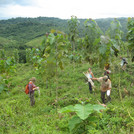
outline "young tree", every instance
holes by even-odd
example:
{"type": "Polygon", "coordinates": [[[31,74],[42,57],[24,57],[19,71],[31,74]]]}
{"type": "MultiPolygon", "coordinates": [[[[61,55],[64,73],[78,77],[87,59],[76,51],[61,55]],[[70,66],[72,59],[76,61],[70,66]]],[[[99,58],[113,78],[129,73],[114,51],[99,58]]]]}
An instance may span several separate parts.
{"type": "Polygon", "coordinates": [[[107,35],[110,39],[110,40],[112,47],[111,47],[114,51],[115,56],[119,56],[118,55],[119,50],[123,49],[121,48],[124,47],[124,42],[122,40],[123,34],[123,30],[122,32],[121,27],[122,27],[119,21],[115,18],[111,23],[110,27],[109,28],[106,32],[106,37],[107,35]]]}
{"type": "Polygon", "coordinates": [[[69,35],[70,39],[72,42],[72,50],[75,51],[76,49],[76,44],[75,43],[78,36],[79,31],[78,30],[79,23],[80,23],[76,16],[71,16],[71,18],[68,22],[69,30],[69,35]]]}
{"type": "Polygon", "coordinates": [[[134,61],[134,18],[128,18],[128,27],[127,25],[128,30],[127,35],[127,39],[129,43],[129,46],[128,46],[131,53],[132,61],[133,63],[134,61]]]}
{"type": "Polygon", "coordinates": [[[95,20],[91,19],[89,19],[84,22],[85,30],[85,49],[88,50],[89,53],[91,53],[97,48],[96,43],[97,42],[101,41],[100,40],[100,35],[103,34],[103,33],[97,24],[95,20]]]}
{"type": "Polygon", "coordinates": [[[85,37],[83,39],[83,43],[82,45],[84,49],[84,56],[86,61],[90,62],[90,64],[95,64],[93,63],[97,62],[98,57],[96,57],[96,53],[99,47],[100,37],[100,36],[102,33],[101,29],[100,29],[95,20],[91,19],[89,19],[84,22],[85,30],[85,37]]]}
{"type": "Polygon", "coordinates": [[[105,64],[108,64],[113,61],[113,56],[115,56],[113,55],[118,56],[118,53],[120,50],[121,45],[123,44],[122,40],[121,36],[122,38],[122,31],[120,29],[121,26],[119,21],[116,19],[115,18],[113,22],[112,20],[110,27],[106,33],[106,35],[101,36],[99,51],[99,62],[101,67],[104,67],[105,64]]]}

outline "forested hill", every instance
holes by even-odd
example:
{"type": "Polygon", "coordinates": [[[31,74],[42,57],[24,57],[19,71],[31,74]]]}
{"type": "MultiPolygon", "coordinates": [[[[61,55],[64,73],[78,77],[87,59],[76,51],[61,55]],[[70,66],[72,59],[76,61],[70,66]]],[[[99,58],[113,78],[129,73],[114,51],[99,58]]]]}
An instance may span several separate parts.
{"type": "Polygon", "coordinates": [[[69,21],[56,18],[19,18],[0,21],[0,134],[134,134],[134,18],[108,19],[87,20],[81,19],[78,20],[74,15],[69,21]],[[37,91],[25,94],[25,88],[33,76],[37,79],[35,85],[39,87],[37,91]],[[95,78],[93,78],[94,86],[90,85],[91,79],[87,78],[89,77],[89,73],[94,75],[95,78]],[[123,31],[127,34],[125,42],[122,38],[123,31]],[[107,96],[106,90],[109,90],[111,94],[107,96]],[[45,37],[46,32],[52,32],[47,36],[45,37]],[[104,85],[105,90],[101,91],[104,85]],[[108,75],[110,79],[107,77],[103,75],[108,75]]]}
{"type": "MultiPolygon", "coordinates": [[[[39,18],[14,18],[6,20],[0,20],[0,37],[2,37],[13,40],[19,41],[19,43],[25,43],[31,40],[44,35],[46,32],[50,32],[52,28],[53,29],[63,31],[64,33],[68,33],[68,20],[65,20],[57,18],[41,17],[37,17],[39,18]]],[[[112,22],[114,18],[109,18],[105,19],[97,19],[95,20],[103,32],[105,32],[108,28],[110,26],[111,20],[112,22]]],[[[124,32],[124,36],[123,40],[125,40],[125,36],[127,31],[127,18],[118,18],[118,19],[122,26],[122,29],[120,29],[124,32]]],[[[80,23],[79,30],[79,35],[80,37],[84,36],[83,34],[84,26],[84,22],[87,20],[85,19],[79,19],[80,23]]]]}

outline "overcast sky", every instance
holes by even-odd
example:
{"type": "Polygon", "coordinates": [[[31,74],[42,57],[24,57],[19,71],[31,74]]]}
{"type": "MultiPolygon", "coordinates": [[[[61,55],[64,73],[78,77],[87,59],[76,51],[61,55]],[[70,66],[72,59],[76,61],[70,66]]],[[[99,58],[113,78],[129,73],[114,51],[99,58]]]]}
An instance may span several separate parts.
{"type": "Polygon", "coordinates": [[[90,18],[94,19],[99,18],[106,18],[113,17],[111,18],[124,17],[134,17],[134,0],[0,0],[0,19],[6,19],[20,17],[40,17],[38,16],[47,17],[54,17],[64,19],[70,19],[72,15],[77,16],[77,18],[81,18],[85,19],[90,18]]]}

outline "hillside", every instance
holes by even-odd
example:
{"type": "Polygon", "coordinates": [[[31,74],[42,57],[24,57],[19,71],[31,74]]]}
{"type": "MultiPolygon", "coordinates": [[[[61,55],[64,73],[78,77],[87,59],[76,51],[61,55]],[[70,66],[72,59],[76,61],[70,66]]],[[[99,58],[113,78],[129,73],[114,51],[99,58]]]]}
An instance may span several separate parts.
{"type": "Polygon", "coordinates": [[[16,40],[20,42],[26,42],[38,37],[42,36],[46,34],[46,32],[50,32],[51,29],[55,29],[56,28],[58,30],[65,31],[67,25],[67,21],[65,20],[61,20],[57,18],[44,18],[40,17],[38,18],[20,18],[5,20],[1,20],[0,23],[0,35],[1,37],[10,38],[16,40]]]}
{"type": "MultiPolygon", "coordinates": [[[[68,34],[68,20],[64,20],[56,18],[43,17],[39,17],[37,18],[15,18],[7,20],[0,20],[0,37],[4,37],[5,38],[15,40],[19,42],[17,43],[21,43],[23,44],[31,40],[44,35],[47,33],[45,32],[50,32],[51,29],[55,29],[58,30],[63,31],[63,32],[68,34]]],[[[107,30],[110,25],[110,24],[113,19],[114,18],[108,18],[106,19],[97,19],[95,20],[99,26],[102,30],[104,32],[107,30]]],[[[126,40],[125,36],[127,31],[127,18],[118,18],[122,26],[122,30],[124,33],[123,39],[126,40]]],[[[84,27],[84,23],[86,19],[79,19],[80,23],[79,30],[79,36],[81,37],[85,36],[83,35],[84,27]]]]}
{"type": "MultiPolygon", "coordinates": [[[[39,133],[52,134],[69,134],[68,122],[75,113],[69,114],[59,114],[58,111],[65,106],[79,104],[81,103],[81,101],[92,104],[98,104],[97,99],[101,102],[99,89],[101,85],[97,82],[95,82],[96,89],[93,94],[89,94],[88,84],[87,86],[85,77],[82,72],[87,70],[90,66],[96,78],[102,76],[103,72],[98,66],[98,64],[91,65],[85,62],[81,64],[72,64],[68,62],[65,66],[64,71],[58,70],[58,76],[51,78],[47,88],[45,80],[39,75],[36,72],[32,65],[26,64],[21,64],[17,66],[16,72],[11,75],[9,79],[9,87],[8,92],[4,92],[0,94],[1,98],[0,105],[1,109],[0,114],[0,133],[5,134],[10,134],[14,133],[18,134],[23,133],[30,133],[34,134],[39,133]],[[31,107],[29,97],[24,92],[25,86],[29,80],[32,76],[36,76],[37,80],[36,84],[40,87],[41,94],[39,97],[38,92],[35,92],[35,99],[36,103],[34,107],[31,107]]],[[[134,93],[133,88],[134,80],[133,82],[134,68],[134,64],[129,64],[127,70],[123,72],[118,64],[119,60],[117,60],[112,64],[111,69],[112,72],[110,76],[112,83],[111,103],[108,103],[106,110],[99,114],[95,113],[90,115],[87,121],[85,131],[82,125],[77,127],[77,130],[73,131],[73,133],[78,134],[85,132],[89,134],[91,133],[102,134],[115,133],[126,134],[132,134],[134,131],[134,122],[133,124],[134,110],[133,108],[134,104],[134,93]],[[128,94],[124,93],[124,88],[127,88],[128,94]]]]}
{"type": "Polygon", "coordinates": [[[35,48],[39,47],[44,38],[44,36],[43,36],[33,39],[26,43],[26,46],[33,48],[31,47],[37,47],[35,48]]]}
{"type": "MultiPolygon", "coordinates": [[[[7,32],[8,36],[6,36],[6,32],[0,35],[1,42],[0,55],[0,133],[5,134],[19,134],[23,133],[30,134],[91,134],[134,134],[134,74],[134,65],[133,61],[134,57],[134,47],[133,42],[134,38],[133,34],[134,30],[134,19],[129,17],[128,22],[127,41],[125,41],[121,38],[123,33],[120,28],[120,22],[116,19],[113,20],[107,32],[104,30],[112,19],[105,19],[105,26],[103,26],[104,34],[100,29],[96,23],[97,22],[91,19],[85,22],[85,33],[82,25],[85,20],[78,20],[75,18],[71,18],[70,25],[64,29],[69,30],[69,37],[64,30],[58,29],[62,27],[62,23],[60,26],[56,26],[57,31],[53,29],[47,37],[41,34],[43,27],[45,18],[22,18],[12,19],[5,21],[0,21],[1,28],[8,30],[8,26],[11,31],[7,32]],[[110,80],[101,79],[105,89],[109,90],[110,86],[108,82],[112,82],[111,95],[111,101],[102,100],[106,92],[100,92],[100,82],[95,79],[105,75],[110,75],[110,80]],[[26,95],[24,91],[31,77],[36,77],[36,85],[40,87],[40,92],[35,90],[35,94],[26,95]],[[93,80],[95,85],[93,92],[90,94],[89,87],[90,83],[87,83],[87,79],[83,73],[90,70],[89,67],[90,67],[95,77],[93,80]],[[104,74],[104,68],[111,69],[111,73],[104,74]],[[34,103],[34,97],[35,99],[35,105],[31,106],[30,101],[34,103]],[[31,31],[29,35],[24,29],[28,31],[29,27],[31,31]],[[20,34],[16,24],[20,25],[20,34]],[[35,31],[39,25],[40,29],[39,31],[35,31]],[[13,48],[17,45],[18,50],[13,48]],[[77,24],[81,21],[80,26],[77,24]],[[126,59],[126,63],[122,62],[126,59]],[[78,30],[81,35],[78,35],[78,30]],[[26,21],[30,20],[30,23],[26,21]],[[32,23],[31,20],[35,20],[32,23]],[[37,27],[35,29],[35,23],[37,27]],[[40,26],[42,23],[42,29],[40,26]],[[10,33],[14,33],[11,36],[10,33]],[[106,102],[106,105],[102,104],[106,102]]],[[[49,18],[49,22],[53,23],[51,20],[61,21],[59,19],[49,18]]],[[[124,25],[127,21],[123,21],[124,25]]],[[[33,89],[34,85],[33,85],[31,90],[33,89]]]]}
{"type": "Polygon", "coordinates": [[[9,39],[2,37],[0,37],[0,49],[5,48],[3,49],[7,49],[18,48],[17,42],[18,41],[9,39]]]}

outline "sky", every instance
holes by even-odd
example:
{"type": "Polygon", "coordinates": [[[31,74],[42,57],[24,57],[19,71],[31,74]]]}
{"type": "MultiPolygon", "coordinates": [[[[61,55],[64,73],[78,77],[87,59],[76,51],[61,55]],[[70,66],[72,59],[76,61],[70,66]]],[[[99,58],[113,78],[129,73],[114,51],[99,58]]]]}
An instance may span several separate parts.
{"type": "Polygon", "coordinates": [[[128,17],[134,17],[134,0],[0,0],[0,19],[7,19],[19,17],[53,17],[63,19],[70,19],[72,15],[78,17],[76,18],[85,19],[93,18],[91,19],[105,18],[109,18],[128,17]]]}

